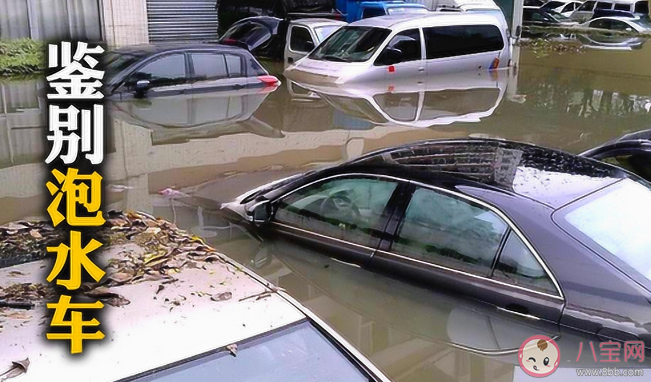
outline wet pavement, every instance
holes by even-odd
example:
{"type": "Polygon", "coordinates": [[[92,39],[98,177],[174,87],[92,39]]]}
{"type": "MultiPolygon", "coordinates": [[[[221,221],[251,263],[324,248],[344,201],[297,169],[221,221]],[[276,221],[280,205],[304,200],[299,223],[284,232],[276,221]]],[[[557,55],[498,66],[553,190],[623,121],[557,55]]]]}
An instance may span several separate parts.
{"type": "MultiPolygon", "coordinates": [[[[390,279],[332,260],[311,249],[281,240],[261,240],[239,226],[229,223],[215,212],[219,205],[254,187],[313,168],[339,163],[371,151],[416,140],[459,137],[494,137],[518,140],[578,153],[625,134],[651,127],[651,43],[647,42],[631,50],[601,50],[588,48],[581,52],[560,54],[528,50],[520,51],[518,68],[510,73],[471,73],[428,79],[424,84],[382,83],[337,90],[308,89],[286,81],[274,91],[245,90],[111,103],[112,118],[105,173],[108,208],[138,210],[161,216],[206,239],[211,245],[288,291],[344,335],[395,381],[533,381],[518,366],[517,349],[525,338],[541,333],[557,339],[562,355],[561,369],[547,379],[555,381],[580,380],[573,369],[577,367],[603,367],[585,352],[577,364],[576,359],[581,342],[599,341],[555,326],[511,317],[490,307],[390,279]]],[[[43,80],[0,83],[0,223],[43,214],[47,193],[44,184],[45,99],[39,95],[43,80]]]]}

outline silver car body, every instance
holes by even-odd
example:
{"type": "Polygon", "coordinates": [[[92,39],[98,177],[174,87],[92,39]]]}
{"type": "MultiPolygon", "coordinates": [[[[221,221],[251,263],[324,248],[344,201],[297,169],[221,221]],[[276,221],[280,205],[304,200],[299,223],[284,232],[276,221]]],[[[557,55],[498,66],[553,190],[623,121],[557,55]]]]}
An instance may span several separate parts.
{"type": "Polygon", "coordinates": [[[570,15],[571,19],[578,22],[584,22],[590,20],[594,14],[595,8],[607,10],[612,9],[624,11],[628,11],[634,13],[637,2],[646,2],[646,0],[600,0],[598,1],[586,1],[585,3],[570,15]],[[608,4],[610,8],[598,8],[600,4],[608,4]],[[626,8],[628,5],[627,9],[618,9],[621,8],[626,8]],[[590,8],[589,6],[591,2],[592,6],[590,8]]]}
{"type": "Polygon", "coordinates": [[[490,116],[502,101],[507,88],[508,76],[506,72],[495,71],[472,73],[464,72],[428,77],[425,83],[418,84],[415,80],[406,79],[390,82],[378,82],[340,86],[315,86],[309,88],[334,107],[362,119],[368,120],[377,125],[400,125],[421,128],[459,123],[479,122],[483,118],[490,116]]]}
{"type": "Polygon", "coordinates": [[[314,18],[312,19],[300,19],[290,22],[288,29],[284,51],[284,57],[285,65],[288,66],[302,58],[311,52],[300,48],[292,44],[292,37],[301,31],[301,29],[308,32],[314,47],[318,46],[322,41],[346,23],[342,21],[327,19],[314,18]]]}
{"type": "Polygon", "coordinates": [[[377,28],[389,30],[388,35],[378,46],[370,58],[362,62],[339,62],[313,59],[312,57],[319,47],[310,55],[305,57],[285,70],[284,75],[289,79],[304,84],[322,84],[333,83],[338,85],[357,82],[380,81],[391,81],[403,78],[416,79],[423,82],[427,76],[463,71],[489,69],[493,65],[497,69],[506,68],[510,65],[511,49],[507,33],[499,19],[491,15],[470,12],[456,13],[433,12],[421,17],[385,16],[366,19],[349,24],[348,28],[377,28]],[[426,47],[423,28],[449,27],[450,26],[493,26],[499,28],[504,48],[500,50],[430,59],[426,59],[426,47]],[[421,59],[398,63],[391,65],[375,65],[377,59],[394,37],[401,32],[417,30],[420,36],[421,59]]]}

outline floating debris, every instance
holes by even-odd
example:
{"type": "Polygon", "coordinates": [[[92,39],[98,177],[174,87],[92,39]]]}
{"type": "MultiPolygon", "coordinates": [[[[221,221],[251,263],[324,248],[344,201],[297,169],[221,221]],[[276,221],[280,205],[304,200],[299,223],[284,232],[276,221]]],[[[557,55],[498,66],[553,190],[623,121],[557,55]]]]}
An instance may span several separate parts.
{"type": "Polygon", "coordinates": [[[14,378],[21,375],[26,373],[29,367],[30,363],[29,359],[27,358],[20,361],[13,361],[11,367],[6,371],[0,374],[0,381],[5,381],[9,379],[14,378]]]}
{"type": "Polygon", "coordinates": [[[232,293],[230,292],[225,292],[221,293],[215,294],[211,296],[211,300],[217,302],[230,300],[232,297],[232,293]]]}

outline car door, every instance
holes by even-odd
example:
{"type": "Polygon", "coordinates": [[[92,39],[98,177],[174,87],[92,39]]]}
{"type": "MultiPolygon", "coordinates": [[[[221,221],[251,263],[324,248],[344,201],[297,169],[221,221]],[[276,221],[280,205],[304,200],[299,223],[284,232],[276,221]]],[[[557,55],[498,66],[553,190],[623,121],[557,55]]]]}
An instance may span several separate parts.
{"type": "Polygon", "coordinates": [[[345,175],[318,181],[299,188],[273,201],[275,211],[271,224],[274,230],[314,246],[324,248],[327,255],[360,265],[365,265],[375,251],[388,218],[388,209],[393,196],[400,189],[398,181],[390,178],[368,175],[345,175]]]}
{"type": "Polygon", "coordinates": [[[500,60],[508,60],[508,57],[501,57],[505,44],[502,33],[496,25],[456,25],[454,26],[439,26],[423,28],[426,51],[426,70],[427,76],[443,73],[457,72],[467,70],[487,69],[496,67],[500,60]]]}
{"type": "Polygon", "coordinates": [[[578,22],[584,22],[588,20],[592,17],[593,12],[596,2],[591,0],[584,3],[571,14],[571,19],[578,22]]]}
{"type": "Polygon", "coordinates": [[[425,72],[425,64],[422,52],[423,51],[421,33],[420,28],[414,28],[400,32],[393,36],[376,59],[373,65],[383,70],[385,82],[389,84],[393,81],[408,78],[420,83],[424,80],[425,72]]]}
{"type": "Polygon", "coordinates": [[[387,232],[370,264],[371,268],[425,283],[489,303],[506,312],[533,320],[543,320],[553,323],[559,322],[564,304],[564,298],[533,249],[514,226],[496,209],[484,203],[443,189],[413,183],[409,197],[404,198],[389,221],[387,232]]]}
{"type": "Polygon", "coordinates": [[[312,35],[307,27],[300,25],[291,25],[288,34],[288,43],[285,44],[285,59],[286,65],[290,65],[306,55],[314,49],[316,44],[312,35]]]}
{"type": "Polygon", "coordinates": [[[141,94],[150,97],[184,94],[191,88],[186,57],[185,53],[172,53],[153,58],[134,71],[122,84],[119,91],[123,95],[135,94],[137,82],[146,82],[148,88],[141,94]]]}
{"type": "Polygon", "coordinates": [[[247,87],[247,79],[244,73],[243,61],[240,55],[236,54],[213,51],[203,51],[189,53],[192,70],[192,90],[194,93],[207,92],[218,90],[237,90],[247,87]]]}

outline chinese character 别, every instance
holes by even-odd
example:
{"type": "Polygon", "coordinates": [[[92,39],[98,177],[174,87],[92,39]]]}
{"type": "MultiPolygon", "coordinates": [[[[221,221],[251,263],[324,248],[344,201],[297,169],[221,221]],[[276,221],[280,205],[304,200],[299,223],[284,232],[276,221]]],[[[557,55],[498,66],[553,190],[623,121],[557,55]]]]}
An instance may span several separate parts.
{"type": "Polygon", "coordinates": [[[106,273],[99,267],[87,256],[92,252],[103,245],[93,238],[85,247],[82,247],[81,232],[75,231],[70,231],[70,247],[62,243],[56,247],[47,247],[47,251],[51,253],[56,253],[56,259],[52,270],[47,278],[47,282],[52,282],[59,274],[63,269],[64,265],[68,262],[70,271],[70,278],[67,280],[56,279],[56,283],[65,287],[69,290],[76,290],[81,286],[82,278],[82,268],[98,283],[106,273]]]}
{"type": "Polygon", "coordinates": [[[49,164],[60,156],[61,160],[66,164],[73,164],[77,159],[79,151],[86,153],[85,158],[95,165],[102,163],[104,156],[103,146],[104,144],[104,110],[103,105],[93,105],[93,110],[79,109],[74,106],[64,108],[54,105],[50,105],[49,110],[49,133],[46,139],[52,143],[52,148],[45,162],[49,164]],[[68,150],[62,155],[65,142],[68,150]],[[81,123],[81,136],[78,134],[80,121],[81,123]]]}
{"type": "Polygon", "coordinates": [[[75,311],[75,309],[101,309],[104,305],[99,301],[92,303],[71,303],[71,296],[62,295],[57,303],[47,303],[48,309],[55,309],[55,311],[50,325],[55,327],[70,326],[70,333],[47,333],[46,336],[48,340],[70,340],[71,344],[71,354],[77,354],[83,352],[83,340],[100,340],[104,338],[104,334],[98,330],[93,333],[87,333],[83,331],[83,327],[90,327],[97,326],[101,323],[95,318],[88,321],[83,321],[83,315],[81,311],[75,311]],[[63,320],[68,310],[72,310],[70,315],[71,319],[68,321],[63,320]]]}
{"type": "Polygon", "coordinates": [[[104,224],[105,220],[100,210],[101,206],[101,182],[102,178],[97,172],[87,175],[80,175],[77,168],[68,168],[65,175],[61,172],[55,169],[52,172],[59,186],[49,181],[46,185],[51,195],[55,196],[53,200],[47,208],[49,214],[55,227],[64,220],[67,220],[68,224],[72,226],[100,226],[104,224]],[[66,197],[66,215],[64,216],[59,210],[64,194],[66,197]],[[87,213],[94,216],[78,216],[77,211],[79,206],[83,207],[87,213]]]}
{"type": "Polygon", "coordinates": [[[100,99],[104,96],[99,90],[103,83],[99,80],[103,78],[104,71],[92,69],[100,62],[92,56],[104,53],[104,49],[100,46],[89,48],[87,43],[81,42],[77,43],[77,48],[73,56],[70,42],[61,42],[61,61],[59,66],[59,46],[51,43],[48,48],[48,64],[49,68],[56,68],[61,67],[61,70],[47,77],[50,86],[56,90],[56,94],[47,94],[48,99],[100,99]]]}

